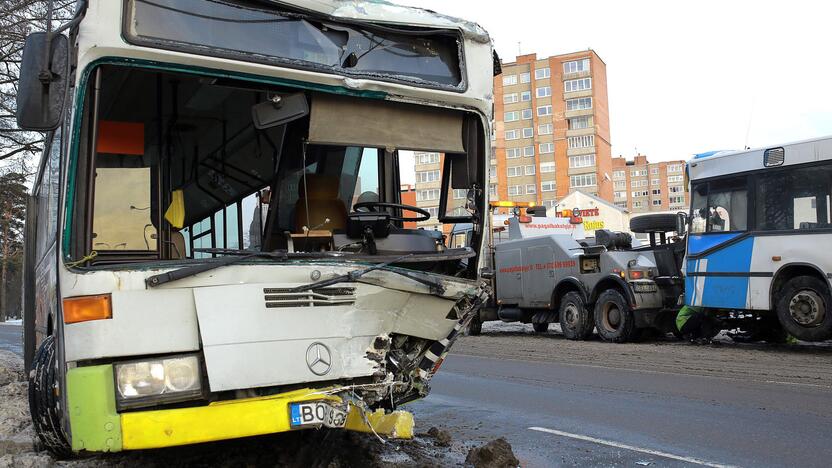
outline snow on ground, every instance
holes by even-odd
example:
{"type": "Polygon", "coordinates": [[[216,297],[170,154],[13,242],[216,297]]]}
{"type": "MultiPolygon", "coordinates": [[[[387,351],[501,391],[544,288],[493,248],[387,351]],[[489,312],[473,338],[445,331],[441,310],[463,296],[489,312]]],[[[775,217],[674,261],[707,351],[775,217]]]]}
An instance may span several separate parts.
{"type": "Polygon", "coordinates": [[[22,319],[14,319],[12,320],[8,320],[4,322],[0,322],[0,323],[10,325],[15,325],[22,326],[22,319]]]}

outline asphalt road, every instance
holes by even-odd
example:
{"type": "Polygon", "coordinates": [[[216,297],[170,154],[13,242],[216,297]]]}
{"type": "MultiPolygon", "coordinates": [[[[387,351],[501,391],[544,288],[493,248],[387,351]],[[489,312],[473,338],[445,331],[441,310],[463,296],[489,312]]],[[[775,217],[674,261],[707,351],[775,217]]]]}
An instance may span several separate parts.
{"type": "Polygon", "coordinates": [[[18,325],[11,325],[3,323],[0,323],[0,350],[6,350],[22,356],[22,326],[18,325]]]}

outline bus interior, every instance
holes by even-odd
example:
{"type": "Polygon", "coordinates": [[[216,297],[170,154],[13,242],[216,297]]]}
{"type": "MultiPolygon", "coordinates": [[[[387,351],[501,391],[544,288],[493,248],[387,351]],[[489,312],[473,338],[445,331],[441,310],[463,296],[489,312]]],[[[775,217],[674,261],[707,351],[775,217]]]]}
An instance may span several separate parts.
{"type": "Polygon", "coordinates": [[[400,149],[443,152],[439,223],[481,223],[485,131],[481,119],[471,112],[387,101],[376,96],[356,97],[205,74],[178,73],[108,63],[93,70],[85,91],[86,100],[81,115],[81,134],[74,180],[69,258],[94,268],[149,262],[183,262],[251,252],[285,252],[303,259],[333,258],[380,262],[395,258],[410,268],[475,279],[476,253],[481,240],[478,228],[467,247],[448,248],[442,230],[414,228],[412,223],[425,221],[433,214],[416,206],[401,204],[400,149]],[[454,207],[449,193],[465,193],[465,198],[454,207]]]}

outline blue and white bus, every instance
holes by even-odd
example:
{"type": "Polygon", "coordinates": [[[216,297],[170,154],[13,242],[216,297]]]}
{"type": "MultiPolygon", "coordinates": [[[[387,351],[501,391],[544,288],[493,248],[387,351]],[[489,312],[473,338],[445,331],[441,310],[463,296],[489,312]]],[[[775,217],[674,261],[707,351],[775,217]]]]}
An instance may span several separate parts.
{"type": "Polygon", "coordinates": [[[832,137],[827,137],[776,146],[742,151],[723,151],[697,155],[688,164],[691,189],[690,227],[685,265],[686,273],[685,304],[710,309],[730,310],[751,315],[771,328],[777,328],[778,320],[783,331],[801,340],[820,341],[832,337],[832,320],[830,286],[832,273],[832,137]]]}

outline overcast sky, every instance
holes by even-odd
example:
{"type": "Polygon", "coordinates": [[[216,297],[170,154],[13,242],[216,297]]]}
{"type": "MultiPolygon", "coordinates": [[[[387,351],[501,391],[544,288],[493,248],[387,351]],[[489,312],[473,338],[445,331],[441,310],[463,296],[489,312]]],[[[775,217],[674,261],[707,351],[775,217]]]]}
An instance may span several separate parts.
{"type": "Polygon", "coordinates": [[[392,0],[402,4],[417,6],[475,21],[489,31],[504,62],[514,61],[519,45],[523,54],[535,52],[541,57],[593,48],[607,64],[607,70],[613,155],[633,156],[636,150],[653,160],[688,159],[692,154],[712,150],[762,146],[832,134],[832,60],[829,55],[832,44],[832,5],[822,1],[694,1],[620,1],[574,0],[567,2],[519,0],[500,1],[468,0],[392,0]]]}

